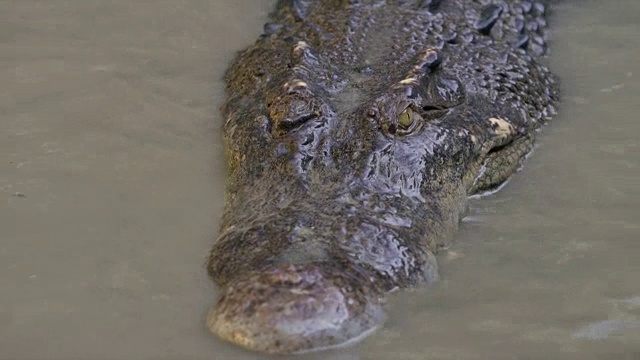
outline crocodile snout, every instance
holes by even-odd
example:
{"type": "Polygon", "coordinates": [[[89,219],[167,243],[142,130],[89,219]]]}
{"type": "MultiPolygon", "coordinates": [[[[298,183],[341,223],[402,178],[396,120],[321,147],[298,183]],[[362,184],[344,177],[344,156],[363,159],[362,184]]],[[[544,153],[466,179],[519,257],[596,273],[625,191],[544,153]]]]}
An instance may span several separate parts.
{"type": "Polygon", "coordinates": [[[309,263],[305,264],[281,264],[250,275],[225,286],[217,303],[208,314],[207,327],[221,338],[254,351],[279,354],[307,352],[339,346],[361,338],[381,325],[385,319],[379,297],[364,279],[345,274],[327,263],[309,263]]]}

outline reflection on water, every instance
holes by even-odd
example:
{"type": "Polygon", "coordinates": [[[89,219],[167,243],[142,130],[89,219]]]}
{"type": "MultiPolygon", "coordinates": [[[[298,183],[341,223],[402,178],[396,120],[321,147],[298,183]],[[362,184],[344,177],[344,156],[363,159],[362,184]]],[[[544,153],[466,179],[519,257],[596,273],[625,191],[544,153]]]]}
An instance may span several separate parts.
{"type": "Polygon", "coordinates": [[[573,334],[573,337],[579,339],[585,339],[596,340],[605,339],[619,332],[629,329],[640,329],[640,321],[612,320],[605,320],[585,327],[579,331],[573,334]]]}
{"type": "MultiPolygon", "coordinates": [[[[263,359],[210,337],[203,325],[203,315],[215,298],[215,289],[204,274],[203,259],[216,233],[224,183],[223,152],[218,133],[221,120],[216,108],[223,99],[222,74],[235,52],[258,37],[267,12],[275,2],[186,0],[145,2],[106,2],[85,0],[0,2],[6,21],[0,22],[0,62],[11,71],[0,74],[0,130],[6,137],[0,145],[0,192],[5,198],[0,220],[3,235],[0,244],[0,358],[223,359],[263,359]]],[[[640,76],[639,1],[629,0],[610,1],[566,2],[557,9],[551,66],[562,76],[564,101],[559,118],[543,130],[537,150],[520,173],[499,194],[471,201],[470,213],[450,252],[441,255],[442,281],[430,289],[395,293],[390,300],[388,324],[378,332],[353,347],[299,357],[303,359],[635,359],[640,358],[640,248],[636,243],[640,233],[638,185],[640,153],[638,149],[640,76]]]]}

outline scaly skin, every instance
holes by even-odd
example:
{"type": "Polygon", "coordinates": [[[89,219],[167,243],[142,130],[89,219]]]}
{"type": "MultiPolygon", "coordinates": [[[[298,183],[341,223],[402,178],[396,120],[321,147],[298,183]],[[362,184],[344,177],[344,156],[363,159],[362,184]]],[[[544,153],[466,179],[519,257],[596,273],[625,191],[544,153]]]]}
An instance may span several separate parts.
{"type": "Polygon", "coordinates": [[[262,37],[240,54],[226,75],[228,99],[223,108],[229,175],[221,233],[210,254],[208,272],[222,291],[206,322],[210,330],[222,338],[256,351],[281,354],[309,351],[340,345],[363,337],[384,322],[382,299],[389,290],[428,284],[438,278],[435,253],[448,245],[464,212],[468,196],[496,188],[510,176],[533,146],[536,130],[555,113],[558,97],[555,77],[540,62],[546,51],[546,5],[518,0],[285,0],[279,2],[262,37]]]}

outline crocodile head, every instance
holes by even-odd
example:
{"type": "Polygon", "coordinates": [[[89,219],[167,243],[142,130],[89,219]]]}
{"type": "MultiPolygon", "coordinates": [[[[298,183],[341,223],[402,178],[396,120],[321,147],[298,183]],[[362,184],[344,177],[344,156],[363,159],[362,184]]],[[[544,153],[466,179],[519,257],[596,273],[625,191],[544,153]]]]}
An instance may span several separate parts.
{"type": "Polygon", "coordinates": [[[515,51],[511,44],[483,40],[491,35],[483,21],[496,22],[504,10],[493,8],[477,9],[475,21],[458,19],[461,10],[451,6],[449,18],[437,2],[422,2],[425,11],[417,14],[414,8],[334,1],[322,8],[303,1],[281,2],[267,33],[253,47],[243,52],[227,74],[229,98],[224,107],[229,176],[221,233],[210,254],[208,270],[223,292],[207,318],[208,327],[222,338],[254,350],[273,353],[292,353],[335,346],[357,339],[379,326],[384,318],[380,302],[385,293],[395,288],[427,284],[437,278],[436,251],[446,246],[457,227],[468,195],[497,187],[506,180],[532,146],[534,131],[543,119],[551,115],[556,97],[553,77],[525,51],[515,51]],[[398,29],[398,20],[413,16],[403,29],[398,29]],[[389,56],[374,55],[389,45],[389,56]],[[400,46],[392,45],[392,39],[402,39],[400,46]]]}

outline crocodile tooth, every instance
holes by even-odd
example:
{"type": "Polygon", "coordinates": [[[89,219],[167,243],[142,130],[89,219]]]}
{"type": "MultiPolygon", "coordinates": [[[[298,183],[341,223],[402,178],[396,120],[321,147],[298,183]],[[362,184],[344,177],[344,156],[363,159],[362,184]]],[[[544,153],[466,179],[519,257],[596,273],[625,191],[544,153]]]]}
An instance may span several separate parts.
{"type": "Polygon", "coordinates": [[[489,124],[490,123],[492,135],[496,138],[494,140],[497,146],[502,146],[509,142],[516,133],[516,131],[512,124],[506,119],[499,117],[492,117],[488,119],[489,124]]]}

